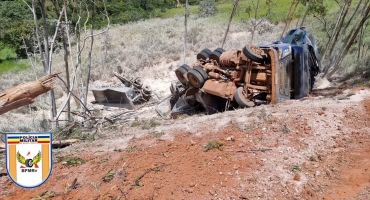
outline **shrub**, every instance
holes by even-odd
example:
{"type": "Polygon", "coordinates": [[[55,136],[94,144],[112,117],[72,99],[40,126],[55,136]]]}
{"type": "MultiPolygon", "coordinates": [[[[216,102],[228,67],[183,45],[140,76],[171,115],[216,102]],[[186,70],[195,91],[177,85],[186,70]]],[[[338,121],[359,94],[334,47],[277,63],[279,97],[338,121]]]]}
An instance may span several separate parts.
{"type": "Polygon", "coordinates": [[[214,16],[218,10],[216,3],[212,0],[202,0],[199,4],[198,9],[200,12],[200,16],[203,17],[207,17],[214,16]]]}
{"type": "Polygon", "coordinates": [[[7,46],[3,47],[5,48],[0,49],[0,62],[3,61],[8,60],[12,60],[17,58],[17,53],[16,55],[15,49],[7,46]]]}

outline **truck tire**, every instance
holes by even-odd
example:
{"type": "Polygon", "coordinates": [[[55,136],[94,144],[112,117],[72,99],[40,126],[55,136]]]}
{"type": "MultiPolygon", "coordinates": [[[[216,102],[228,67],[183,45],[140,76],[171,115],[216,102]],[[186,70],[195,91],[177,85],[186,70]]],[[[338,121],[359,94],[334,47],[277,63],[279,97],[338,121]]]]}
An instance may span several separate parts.
{"type": "Polygon", "coordinates": [[[209,56],[206,52],[202,51],[198,53],[197,56],[197,60],[207,60],[209,56]]]}
{"type": "Polygon", "coordinates": [[[222,53],[218,52],[219,51],[216,51],[212,52],[209,56],[209,58],[217,61],[218,63],[219,61],[219,59],[222,53]]]}
{"type": "Polygon", "coordinates": [[[265,59],[260,55],[253,51],[253,48],[256,48],[256,46],[250,45],[246,45],[243,49],[243,53],[245,56],[253,61],[260,63],[263,63],[265,59]]]}
{"type": "Polygon", "coordinates": [[[190,85],[191,85],[196,88],[201,88],[204,84],[205,80],[201,74],[201,73],[194,69],[190,70],[187,74],[187,77],[189,81],[190,85]]]}
{"type": "Polygon", "coordinates": [[[199,66],[195,66],[193,69],[197,70],[199,73],[200,71],[200,73],[204,79],[205,80],[209,79],[208,78],[208,75],[205,70],[201,67],[199,66]]]}
{"type": "Polygon", "coordinates": [[[243,87],[240,87],[236,89],[234,93],[234,98],[235,100],[241,108],[248,107],[252,107],[256,104],[254,102],[247,99],[246,100],[243,94],[242,95],[243,89],[243,87]]]}
{"type": "Polygon", "coordinates": [[[218,48],[213,51],[216,51],[222,54],[222,53],[226,51],[222,48],[218,48]]]}
{"type": "Polygon", "coordinates": [[[211,50],[207,49],[203,49],[202,51],[197,54],[197,58],[198,60],[201,59],[205,60],[209,58],[209,56],[212,52],[211,50]]]}
{"type": "Polygon", "coordinates": [[[141,78],[136,78],[133,82],[133,86],[138,89],[141,89],[143,84],[143,80],[142,82],[141,78]]]}
{"type": "Polygon", "coordinates": [[[213,52],[209,49],[208,48],[204,49],[201,51],[205,51],[208,55],[212,53],[213,52]]]}
{"type": "Polygon", "coordinates": [[[143,94],[144,93],[150,95],[152,92],[152,90],[150,86],[148,85],[146,85],[142,87],[143,94]]]}
{"type": "Polygon", "coordinates": [[[184,74],[185,74],[192,69],[186,64],[184,64],[182,65],[177,69],[176,68],[175,73],[178,79],[182,84],[186,84],[187,81],[185,77],[184,78],[184,74]]]}

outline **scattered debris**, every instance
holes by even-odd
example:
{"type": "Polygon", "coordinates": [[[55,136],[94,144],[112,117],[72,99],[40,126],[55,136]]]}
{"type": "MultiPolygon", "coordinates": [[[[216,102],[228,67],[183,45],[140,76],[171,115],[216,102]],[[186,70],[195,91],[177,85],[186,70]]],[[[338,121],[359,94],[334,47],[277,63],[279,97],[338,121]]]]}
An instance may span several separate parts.
{"type": "Polygon", "coordinates": [[[116,107],[125,108],[131,110],[135,109],[135,104],[145,103],[149,101],[152,95],[152,89],[147,85],[143,85],[143,82],[141,78],[135,78],[134,80],[130,80],[121,75],[114,73],[114,74],[124,85],[124,87],[119,87],[97,88],[91,88],[90,90],[92,91],[95,98],[95,103],[97,103],[111,107],[116,107]]]}

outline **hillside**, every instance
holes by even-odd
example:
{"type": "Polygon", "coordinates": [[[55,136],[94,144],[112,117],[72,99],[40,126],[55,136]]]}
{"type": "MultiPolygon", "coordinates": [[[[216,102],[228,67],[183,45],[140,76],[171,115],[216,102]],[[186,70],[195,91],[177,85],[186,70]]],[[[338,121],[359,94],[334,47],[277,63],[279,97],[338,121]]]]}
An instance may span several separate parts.
{"type": "MultiPolygon", "coordinates": [[[[36,189],[22,189],[11,182],[6,173],[4,153],[0,155],[0,199],[284,199],[367,199],[370,195],[370,139],[369,135],[370,97],[369,77],[365,76],[369,69],[362,61],[357,59],[355,50],[344,62],[343,68],[329,80],[318,79],[312,94],[300,100],[289,100],[275,105],[264,105],[209,115],[199,114],[190,116],[184,115],[176,119],[158,117],[154,105],[170,94],[170,82],[177,79],[174,72],[183,62],[183,17],[176,16],[171,18],[146,20],[120,25],[112,25],[106,33],[97,35],[94,39],[90,87],[123,86],[112,72],[120,71],[129,78],[142,77],[145,83],[150,85],[156,94],[152,101],[136,111],[128,120],[112,124],[72,127],[71,133],[63,132],[63,121],[57,128],[48,120],[49,104],[47,95],[38,97],[35,103],[18,109],[0,116],[0,131],[52,131],[55,139],[76,138],[79,142],[67,147],[53,150],[53,171],[46,183],[36,189]]],[[[228,19],[220,15],[209,18],[201,18],[196,15],[189,15],[187,52],[185,62],[190,63],[196,60],[196,54],[204,48],[215,49],[221,46],[228,19]]],[[[270,42],[279,40],[284,23],[266,23],[266,29],[258,30],[252,42],[249,23],[239,19],[232,22],[224,49],[241,49],[248,43],[256,44],[266,41],[270,42]]],[[[1,89],[9,88],[24,81],[33,80],[42,74],[42,67],[40,63],[31,68],[0,73],[1,89]]],[[[314,35],[319,47],[323,49],[326,44],[325,33],[315,18],[309,16],[305,24],[307,30],[314,35]]],[[[94,115],[100,117],[123,111],[92,103],[94,96],[89,91],[87,105],[94,115]]],[[[81,53],[82,67],[77,69],[78,79],[75,90],[80,93],[84,88],[83,81],[85,77],[88,51],[81,53]]],[[[54,55],[52,72],[61,72],[61,77],[65,79],[63,49],[54,55]]],[[[58,110],[68,96],[62,82],[58,81],[55,90],[58,110]]],[[[82,111],[73,100],[71,106],[74,111],[82,111]]],[[[290,28],[294,28],[298,21],[292,21],[290,28]]],[[[61,120],[67,120],[66,116],[62,114],[61,120]]],[[[76,115],[73,120],[81,120],[76,115]]]]}

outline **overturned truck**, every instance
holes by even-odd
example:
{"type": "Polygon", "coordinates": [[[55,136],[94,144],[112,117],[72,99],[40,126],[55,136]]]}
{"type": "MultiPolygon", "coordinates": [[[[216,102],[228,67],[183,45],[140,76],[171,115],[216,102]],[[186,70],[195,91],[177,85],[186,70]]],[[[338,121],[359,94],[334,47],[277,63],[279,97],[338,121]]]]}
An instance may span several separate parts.
{"type": "Polygon", "coordinates": [[[271,43],[263,43],[256,45],[246,45],[242,50],[236,50],[226,51],[221,48],[212,51],[205,49],[197,54],[197,61],[190,65],[184,64],[175,70],[178,81],[172,82],[170,87],[172,95],[170,99],[171,111],[172,116],[184,113],[191,114],[191,113],[204,111],[208,114],[219,112],[235,108],[251,107],[262,104],[277,103],[289,99],[299,99],[304,97],[311,92],[315,80],[315,76],[321,71],[320,59],[314,39],[312,35],[308,36],[304,28],[291,29],[282,40],[271,43]]]}

